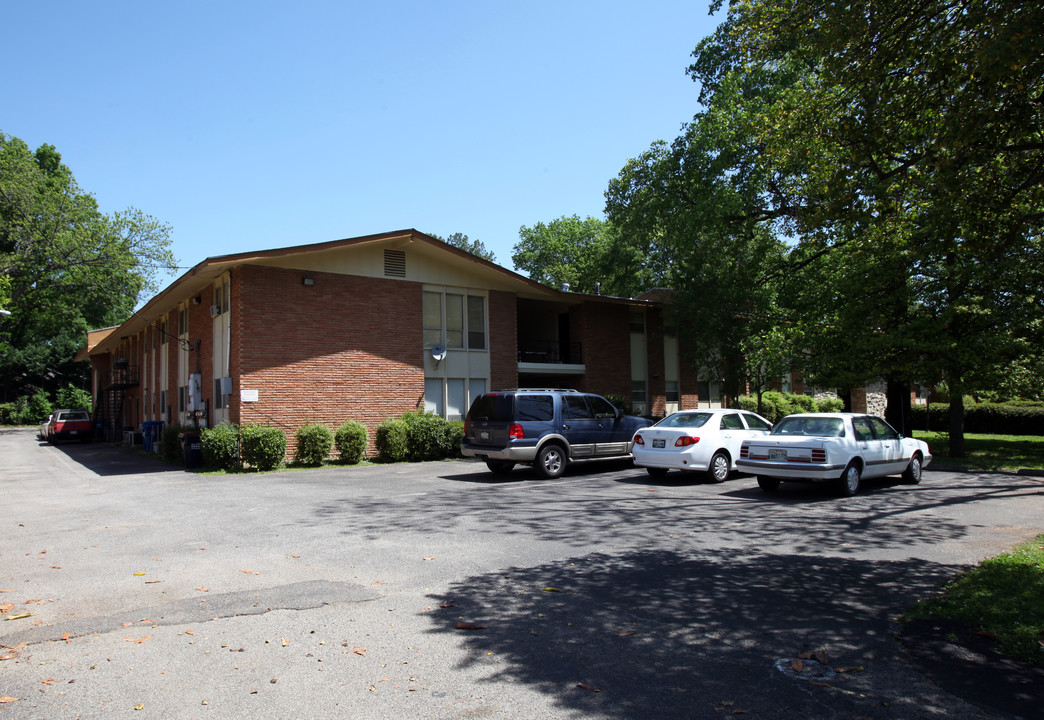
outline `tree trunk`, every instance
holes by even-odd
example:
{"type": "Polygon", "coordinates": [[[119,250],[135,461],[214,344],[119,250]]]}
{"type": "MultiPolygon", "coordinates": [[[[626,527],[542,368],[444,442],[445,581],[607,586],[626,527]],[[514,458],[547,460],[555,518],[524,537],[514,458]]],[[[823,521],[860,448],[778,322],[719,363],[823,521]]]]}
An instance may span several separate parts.
{"type": "Polygon", "coordinates": [[[964,416],[963,384],[959,374],[948,374],[946,379],[950,394],[949,413],[949,453],[951,458],[961,458],[966,457],[963,420],[964,416]]]}
{"type": "Polygon", "coordinates": [[[907,436],[912,436],[911,388],[909,382],[888,379],[886,392],[887,402],[885,416],[886,421],[901,433],[907,436]]]}

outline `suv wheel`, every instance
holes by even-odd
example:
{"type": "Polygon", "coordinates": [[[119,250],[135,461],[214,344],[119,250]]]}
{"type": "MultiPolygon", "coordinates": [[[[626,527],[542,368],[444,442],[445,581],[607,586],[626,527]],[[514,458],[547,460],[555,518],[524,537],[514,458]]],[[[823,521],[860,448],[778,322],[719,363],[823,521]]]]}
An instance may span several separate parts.
{"type": "Polygon", "coordinates": [[[547,479],[553,479],[561,476],[565,468],[566,460],[561,446],[552,443],[544,446],[539,450],[534,462],[534,467],[539,475],[547,479]]]}

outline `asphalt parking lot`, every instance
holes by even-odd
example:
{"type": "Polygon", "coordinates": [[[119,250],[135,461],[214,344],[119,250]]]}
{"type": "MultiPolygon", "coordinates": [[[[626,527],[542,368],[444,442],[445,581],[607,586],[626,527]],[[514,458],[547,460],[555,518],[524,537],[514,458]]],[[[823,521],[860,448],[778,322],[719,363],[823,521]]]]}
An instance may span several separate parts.
{"type": "Polygon", "coordinates": [[[11,604],[0,624],[0,707],[2,718],[792,718],[1003,718],[1011,715],[963,700],[920,672],[896,639],[898,614],[962,569],[1044,531],[1044,480],[1030,476],[926,471],[921,486],[871,480],[856,498],[838,499],[823,489],[794,485],[768,496],[748,477],[718,485],[681,475],[657,481],[627,464],[584,466],[550,482],[519,469],[505,481],[473,461],[283,471],[261,475],[209,476],[168,466],[133,451],[100,445],[45,446],[31,430],[0,430],[0,609],[11,604]]]}

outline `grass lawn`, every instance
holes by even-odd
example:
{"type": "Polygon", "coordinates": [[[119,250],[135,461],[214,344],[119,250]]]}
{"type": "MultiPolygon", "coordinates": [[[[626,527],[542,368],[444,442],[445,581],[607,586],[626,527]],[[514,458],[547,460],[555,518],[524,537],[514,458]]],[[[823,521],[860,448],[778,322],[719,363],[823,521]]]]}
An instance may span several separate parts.
{"type": "Polygon", "coordinates": [[[928,443],[933,456],[933,464],[961,466],[991,470],[1008,470],[1031,469],[1044,470],[1044,437],[1039,436],[987,435],[983,434],[965,434],[965,446],[967,458],[949,458],[949,437],[947,432],[915,431],[913,436],[928,443]]]}
{"type": "Polygon", "coordinates": [[[1044,667],[1044,533],[1032,541],[1016,547],[1011,552],[988,559],[947,585],[942,596],[919,602],[904,618],[939,618],[953,620],[996,637],[999,651],[1044,667]]]}

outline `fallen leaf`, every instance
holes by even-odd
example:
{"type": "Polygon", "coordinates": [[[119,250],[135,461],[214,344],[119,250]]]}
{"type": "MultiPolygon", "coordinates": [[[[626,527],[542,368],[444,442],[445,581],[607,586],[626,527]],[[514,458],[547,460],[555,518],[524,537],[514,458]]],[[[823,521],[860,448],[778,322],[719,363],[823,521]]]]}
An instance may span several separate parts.
{"type": "Polygon", "coordinates": [[[14,651],[4,654],[0,654],[0,661],[15,659],[21,655],[17,652],[12,652],[14,651]]]}
{"type": "Polygon", "coordinates": [[[5,617],[5,620],[14,620],[26,618],[31,617],[33,613],[23,613],[19,614],[9,615],[5,617]]]}
{"type": "Polygon", "coordinates": [[[136,572],[135,571],[134,576],[144,576],[148,573],[144,572],[136,572]]]}
{"type": "Polygon", "coordinates": [[[204,586],[200,586],[195,588],[198,591],[205,592],[209,592],[209,588],[208,588],[204,586]]]}
{"type": "Polygon", "coordinates": [[[190,635],[194,635],[194,631],[188,630],[185,631],[185,634],[190,635]]]}
{"type": "Polygon", "coordinates": [[[434,560],[437,558],[434,556],[430,556],[432,557],[424,557],[423,560],[428,561],[434,560]]]}
{"type": "Polygon", "coordinates": [[[800,673],[804,667],[804,663],[799,659],[793,659],[791,662],[791,666],[793,670],[800,673]]]}
{"type": "Polygon", "coordinates": [[[617,637],[625,637],[635,635],[637,631],[631,630],[629,631],[624,631],[617,633],[616,634],[617,637]]]}
{"type": "Polygon", "coordinates": [[[3,647],[7,649],[16,650],[21,649],[27,647],[27,642],[23,642],[17,645],[0,645],[0,647],[3,647]]]}
{"type": "Polygon", "coordinates": [[[8,703],[20,701],[18,700],[20,699],[12,697],[4,695],[5,696],[0,696],[0,703],[8,703]]]}
{"type": "Polygon", "coordinates": [[[296,559],[302,557],[298,554],[291,554],[290,557],[296,559]]]}
{"type": "Polygon", "coordinates": [[[0,614],[7,613],[14,609],[14,603],[0,603],[0,614]]]}
{"type": "Polygon", "coordinates": [[[289,641],[285,638],[281,638],[281,643],[282,647],[287,647],[289,643],[289,641]]]}
{"type": "Polygon", "coordinates": [[[127,627],[133,625],[133,623],[131,622],[124,622],[120,624],[122,625],[120,626],[127,627]]]}
{"type": "Polygon", "coordinates": [[[145,581],[145,584],[155,584],[163,582],[160,580],[148,580],[150,581],[145,581]]]}
{"type": "Polygon", "coordinates": [[[456,625],[457,629],[468,630],[476,630],[485,629],[486,625],[468,622],[457,622],[456,625]]]}
{"type": "Polygon", "coordinates": [[[246,574],[259,575],[260,573],[261,572],[249,570],[240,570],[240,572],[246,574]]]}
{"type": "Polygon", "coordinates": [[[451,602],[446,602],[441,604],[440,605],[441,608],[449,608],[456,607],[455,603],[451,602]]]}
{"type": "Polygon", "coordinates": [[[70,641],[70,632],[66,632],[62,635],[61,639],[67,643],[70,641]]]}
{"type": "Polygon", "coordinates": [[[52,568],[55,569],[62,569],[62,566],[60,565],[53,565],[52,568]]]}
{"type": "Polygon", "coordinates": [[[367,648],[357,648],[352,650],[352,652],[356,654],[361,656],[365,656],[367,652],[367,648]]]}
{"type": "Polygon", "coordinates": [[[580,682],[576,684],[578,688],[583,689],[594,692],[602,692],[599,688],[584,682],[580,682]]]}
{"type": "Polygon", "coordinates": [[[862,666],[850,666],[846,667],[838,667],[834,668],[834,672],[841,674],[845,673],[860,672],[864,671],[866,669],[862,666]]]}
{"type": "Polygon", "coordinates": [[[123,638],[123,640],[127,642],[131,642],[135,644],[140,644],[146,641],[152,637],[150,636],[146,636],[139,639],[131,638],[123,638]]]}
{"type": "Polygon", "coordinates": [[[548,586],[544,588],[545,593],[546,592],[561,592],[561,590],[560,589],[548,586]]]}
{"type": "Polygon", "coordinates": [[[1000,637],[993,633],[985,630],[982,630],[975,633],[978,636],[997,641],[999,641],[1000,637]]]}
{"type": "Polygon", "coordinates": [[[42,599],[30,599],[23,602],[23,604],[37,604],[41,605],[46,604],[46,601],[42,599]]]}
{"type": "Polygon", "coordinates": [[[55,682],[55,678],[50,678],[40,681],[42,684],[49,685],[55,682]]]}
{"type": "Polygon", "coordinates": [[[139,704],[133,707],[136,712],[144,709],[144,704],[139,704]]]}

